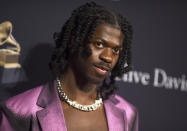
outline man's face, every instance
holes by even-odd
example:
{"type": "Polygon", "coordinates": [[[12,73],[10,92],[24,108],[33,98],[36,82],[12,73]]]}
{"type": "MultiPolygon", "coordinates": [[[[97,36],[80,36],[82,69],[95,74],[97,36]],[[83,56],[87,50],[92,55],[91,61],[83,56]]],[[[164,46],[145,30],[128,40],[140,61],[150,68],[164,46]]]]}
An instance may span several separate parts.
{"type": "Polygon", "coordinates": [[[124,37],[122,32],[118,29],[108,24],[101,24],[97,26],[96,30],[93,35],[91,42],[89,45],[92,52],[92,54],[88,57],[83,56],[81,55],[76,57],[76,59],[74,59],[73,66],[78,75],[78,77],[80,77],[87,80],[88,81],[97,84],[101,83],[105,78],[111,71],[113,69],[117,62],[119,57],[119,54],[122,49],[123,37],[124,37]]]}

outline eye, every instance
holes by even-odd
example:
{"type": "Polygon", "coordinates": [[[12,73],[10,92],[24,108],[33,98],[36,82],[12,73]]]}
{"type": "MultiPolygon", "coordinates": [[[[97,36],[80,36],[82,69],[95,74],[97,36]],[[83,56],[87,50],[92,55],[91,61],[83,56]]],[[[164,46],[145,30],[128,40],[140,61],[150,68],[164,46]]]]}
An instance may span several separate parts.
{"type": "Polygon", "coordinates": [[[113,52],[116,54],[119,54],[120,50],[118,47],[117,48],[113,48],[113,52]]]}
{"type": "Polygon", "coordinates": [[[99,48],[103,48],[103,43],[101,42],[95,42],[95,46],[99,48]]]}

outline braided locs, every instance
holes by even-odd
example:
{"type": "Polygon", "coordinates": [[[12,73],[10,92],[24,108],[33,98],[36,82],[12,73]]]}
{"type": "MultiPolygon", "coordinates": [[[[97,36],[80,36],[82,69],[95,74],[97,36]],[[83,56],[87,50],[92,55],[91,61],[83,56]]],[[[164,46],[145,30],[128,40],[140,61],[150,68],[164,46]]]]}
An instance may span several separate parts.
{"type": "Polygon", "coordinates": [[[95,32],[96,28],[99,24],[104,23],[109,24],[115,27],[120,29],[123,33],[124,35],[123,46],[123,50],[120,52],[118,61],[116,65],[112,71],[110,77],[109,75],[110,81],[108,82],[107,83],[106,78],[103,82],[102,86],[99,88],[103,98],[107,99],[109,95],[113,94],[116,89],[117,89],[115,85],[115,79],[116,77],[120,77],[125,73],[131,70],[131,46],[132,34],[132,30],[131,26],[127,20],[119,14],[115,12],[105,8],[104,7],[93,2],[89,2],[81,6],[73,11],[71,16],[70,17],[66,22],[62,28],[61,32],[60,33],[56,33],[54,34],[54,38],[56,45],[56,47],[53,52],[50,63],[49,64],[50,68],[54,73],[56,76],[60,76],[66,71],[68,62],[68,58],[74,54],[75,52],[82,53],[86,53],[88,57],[92,54],[91,50],[88,45],[92,42],[91,41],[94,31],[95,32]],[[87,50],[84,49],[86,48],[87,50]]]}

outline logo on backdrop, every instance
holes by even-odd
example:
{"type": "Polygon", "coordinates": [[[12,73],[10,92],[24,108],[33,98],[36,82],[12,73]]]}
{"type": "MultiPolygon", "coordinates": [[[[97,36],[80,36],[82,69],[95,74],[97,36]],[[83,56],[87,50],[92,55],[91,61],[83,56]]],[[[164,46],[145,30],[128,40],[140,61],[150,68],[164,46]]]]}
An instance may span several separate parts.
{"type": "Polygon", "coordinates": [[[0,87],[8,87],[17,86],[15,85],[19,82],[27,81],[27,78],[25,74],[23,69],[19,63],[19,60],[21,48],[19,44],[15,39],[12,34],[12,31],[13,27],[11,22],[7,21],[0,24],[0,87]]]}
{"type": "Polygon", "coordinates": [[[124,74],[122,78],[118,78],[115,80],[120,81],[131,83],[140,84],[142,84],[143,86],[152,85],[154,87],[160,88],[171,89],[175,90],[186,91],[187,93],[187,83],[186,76],[184,74],[179,77],[177,77],[169,76],[165,70],[160,68],[155,68],[152,76],[149,72],[133,71],[131,71],[125,74],[124,74]]]}
{"type": "Polygon", "coordinates": [[[7,21],[0,24],[0,48],[1,46],[0,51],[0,66],[2,66],[4,68],[20,68],[21,66],[18,62],[20,54],[20,50],[21,50],[19,43],[16,41],[12,35],[12,29],[13,27],[11,22],[7,21]],[[10,44],[7,46],[5,45],[10,44]]]}

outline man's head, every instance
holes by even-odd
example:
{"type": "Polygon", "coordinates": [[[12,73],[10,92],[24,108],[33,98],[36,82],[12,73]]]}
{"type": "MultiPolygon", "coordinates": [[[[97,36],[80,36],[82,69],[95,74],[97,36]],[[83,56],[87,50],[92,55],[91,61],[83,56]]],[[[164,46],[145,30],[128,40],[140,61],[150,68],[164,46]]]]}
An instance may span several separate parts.
{"type": "Polygon", "coordinates": [[[115,66],[118,61],[119,56],[120,52],[123,48],[122,44],[123,42],[123,33],[119,29],[108,24],[103,23],[98,25],[94,33],[93,34],[91,41],[88,45],[89,45],[89,48],[85,48],[83,52],[79,54],[73,55],[70,60],[69,65],[75,74],[77,78],[81,78],[87,82],[96,84],[100,84],[112,70],[115,66]],[[87,51],[91,51],[90,55],[89,53],[88,55],[87,51]]]}
{"type": "MultiPolygon", "coordinates": [[[[73,12],[70,18],[67,20],[60,33],[56,34],[55,35],[56,48],[55,48],[50,64],[51,69],[53,70],[56,76],[61,76],[66,70],[69,64],[68,64],[72,57],[77,56],[77,58],[89,59],[91,61],[81,65],[85,65],[85,70],[80,71],[79,73],[85,73],[82,71],[88,71],[87,76],[88,79],[97,80],[93,78],[93,73],[97,73],[95,75],[103,81],[104,79],[103,85],[100,89],[102,93],[105,92],[105,95],[110,94],[114,91],[115,87],[114,85],[116,76],[120,76],[131,69],[131,55],[130,48],[132,36],[131,26],[122,16],[114,12],[99,5],[97,5],[93,2],[81,6],[75,10],[73,12]],[[111,71],[110,76],[110,81],[109,85],[105,80],[105,76],[110,72],[107,72],[97,69],[97,67],[101,69],[102,68],[107,71],[111,71]],[[93,71],[89,73],[91,64],[96,67],[95,72],[93,71]],[[124,65],[126,64],[128,65],[125,68],[124,65]]],[[[80,68],[84,66],[78,66],[74,68],[80,68]]],[[[79,63],[82,62],[80,59],[79,63]]]]}

